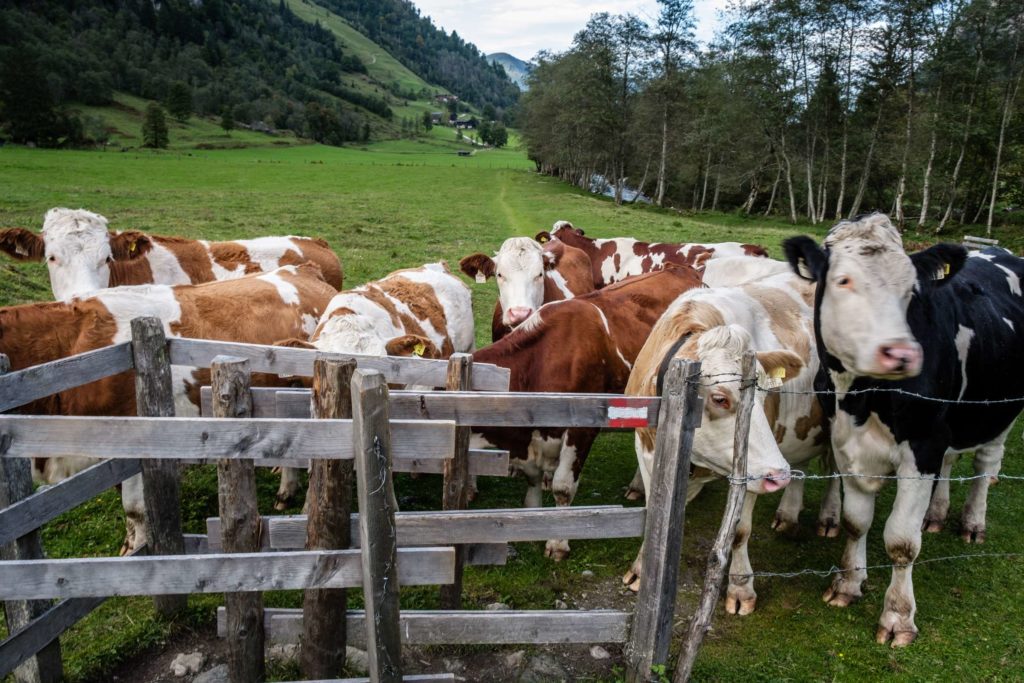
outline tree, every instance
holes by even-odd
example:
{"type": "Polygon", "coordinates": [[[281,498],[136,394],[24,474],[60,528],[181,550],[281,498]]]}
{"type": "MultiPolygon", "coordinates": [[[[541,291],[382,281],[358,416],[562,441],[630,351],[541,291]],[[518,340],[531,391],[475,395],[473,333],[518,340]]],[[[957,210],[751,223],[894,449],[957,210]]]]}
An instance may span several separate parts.
{"type": "Polygon", "coordinates": [[[508,142],[508,135],[507,130],[502,123],[495,123],[491,130],[490,136],[491,140],[490,144],[497,148],[500,148],[506,146],[508,142]]]}
{"type": "Polygon", "coordinates": [[[163,108],[157,103],[153,102],[148,105],[145,116],[142,128],[143,146],[156,149],[163,149],[167,147],[169,143],[169,134],[165,114],[163,108]]]}
{"type": "Polygon", "coordinates": [[[423,127],[425,131],[430,131],[433,126],[433,122],[432,115],[430,111],[425,111],[423,114],[422,121],[423,127]]]}
{"type": "Polygon", "coordinates": [[[230,135],[230,131],[235,128],[235,123],[232,108],[229,106],[225,106],[222,111],[220,125],[225,132],[230,135]]]}
{"type": "Polygon", "coordinates": [[[193,109],[192,93],[188,85],[181,81],[175,81],[169,88],[166,104],[167,111],[177,120],[183,123],[189,119],[192,113],[193,109]]]}
{"type": "Polygon", "coordinates": [[[18,49],[6,50],[0,63],[0,117],[11,140],[21,143],[31,142],[43,146],[49,146],[55,138],[59,136],[58,125],[59,116],[47,87],[45,76],[34,58],[18,49]]]}
{"type": "Polygon", "coordinates": [[[657,179],[656,202],[659,207],[663,205],[666,187],[666,173],[669,149],[669,126],[670,108],[678,97],[680,84],[678,74],[684,54],[693,47],[692,37],[694,25],[692,0],[658,0],[661,8],[652,40],[658,57],[659,78],[654,85],[661,107],[661,141],[657,179]]]}
{"type": "Polygon", "coordinates": [[[495,107],[489,103],[482,108],[482,118],[488,121],[493,121],[497,119],[497,115],[495,107]]]}

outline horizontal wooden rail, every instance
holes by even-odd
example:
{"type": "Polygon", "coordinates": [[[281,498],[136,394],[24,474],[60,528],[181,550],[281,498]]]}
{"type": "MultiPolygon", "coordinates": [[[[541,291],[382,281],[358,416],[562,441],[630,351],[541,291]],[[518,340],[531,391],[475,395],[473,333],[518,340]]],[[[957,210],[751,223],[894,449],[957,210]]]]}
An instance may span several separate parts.
{"type": "MultiPolygon", "coordinates": [[[[389,397],[389,414],[392,419],[429,419],[454,420],[458,426],[499,427],[566,427],[619,428],[656,427],[661,398],[598,394],[572,394],[513,392],[436,392],[392,391],[389,397]]],[[[274,417],[292,419],[310,418],[310,391],[304,389],[263,387],[253,389],[253,416],[259,418],[274,417]]],[[[212,395],[210,387],[202,387],[201,392],[202,415],[209,415],[212,395]]]]}
{"type": "MultiPolygon", "coordinates": [[[[205,367],[218,355],[228,355],[249,360],[252,372],[265,372],[282,375],[311,377],[314,358],[323,352],[314,350],[180,338],[168,339],[171,364],[205,367]]],[[[423,359],[414,357],[364,356],[349,354],[322,354],[355,359],[359,368],[380,371],[388,383],[393,383],[441,387],[445,386],[448,361],[423,359]]],[[[509,384],[510,370],[493,365],[477,364],[474,368],[473,389],[480,391],[507,391],[509,384]]]]}
{"type": "MultiPolygon", "coordinates": [[[[594,506],[590,507],[527,508],[519,509],[406,512],[395,513],[399,545],[435,545],[520,542],[546,540],[554,537],[571,540],[642,537],[646,510],[642,508],[625,508],[618,506],[594,506]]],[[[265,532],[270,548],[285,549],[304,547],[306,532],[306,517],[302,515],[264,517],[265,532]]],[[[359,543],[358,514],[352,514],[352,543],[359,543]]]]}
{"type": "MultiPolygon", "coordinates": [[[[341,588],[362,586],[362,570],[359,550],[341,550],[144,557],[8,561],[0,563],[0,600],[260,591],[315,588],[341,588]]],[[[398,577],[401,585],[430,585],[451,583],[454,572],[454,550],[450,548],[404,548],[399,551],[398,577]]]]}
{"type": "MultiPolygon", "coordinates": [[[[110,458],[204,459],[349,459],[353,457],[351,420],[271,420],[208,418],[134,418],[24,416],[0,415],[0,457],[53,457],[84,456],[110,458]]],[[[398,458],[441,459],[450,457],[454,447],[455,423],[448,421],[391,421],[393,451],[398,458]]]]}
{"type": "MultiPolygon", "coordinates": [[[[469,473],[476,476],[509,477],[509,452],[501,450],[479,449],[469,449],[469,473]]],[[[396,458],[392,464],[393,472],[428,474],[442,474],[444,460],[433,458],[428,459],[410,458],[396,458]]],[[[305,459],[290,459],[264,458],[254,464],[258,467],[281,467],[308,468],[310,462],[305,459]]],[[[216,460],[180,459],[180,463],[193,465],[216,464],[216,460]]]]}
{"type": "MultiPolygon", "coordinates": [[[[402,677],[403,683],[437,683],[452,682],[456,681],[455,675],[450,673],[441,673],[437,674],[421,674],[407,675],[402,677]]],[[[371,678],[362,678],[330,679],[322,679],[300,682],[303,683],[371,683],[371,678]]],[[[297,681],[291,683],[301,683],[297,681]]]]}
{"type": "Polygon", "coordinates": [[[8,543],[37,528],[141,471],[141,466],[137,460],[107,460],[91,466],[56,484],[38,491],[32,495],[0,511],[0,545],[8,543]]]}
{"type": "Polygon", "coordinates": [[[131,345],[128,341],[110,346],[8,373],[0,376],[0,412],[4,412],[41,398],[83,385],[132,369],[133,365],[131,345]]]}
{"type": "MultiPolygon", "coordinates": [[[[286,533],[275,536],[271,534],[271,526],[278,516],[261,517],[261,550],[271,551],[304,549],[306,540],[306,515],[296,516],[302,520],[301,531],[296,524],[293,533],[286,533]],[[272,546],[274,539],[292,545],[272,546]]],[[[467,562],[471,565],[485,566],[506,564],[508,556],[508,547],[506,543],[481,543],[469,545],[467,562]]],[[[219,518],[214,517],[206,519],[207,535],[199,537],[205,540],[206,552],[216,553],[223,552],[221,537],[221,524],[219,518]]],[[[403,547],[428,546],[439,545],[435,543],[422,543],[410,533],[404,533],[399,523],[399,545],[403,547]]],[[[352,515],[351,539],[351,548],[360,547],[357,515],[352,515]]],[[[416,513],[398,513],[397,517],[412,514],[416,513]]]]}
{"type": "MultiPolygon", "coordinates": [[[[490,644],[623,643],[627,636],[631,616],[628,612],[609,610],[539,610],[535,611],[403,610],[399,616],[403,645],[490,644]]],[[[302,633],[302,609],[264,609],[264,621],[268,644],[286,644],[297,643],[302,633]]],[[[365,616],[361,610],[350,610],[347,614],[348,643],[359,647],[364,644],[365,616]]],[[[217,608],[218,635],[225,636],[224,608],[217,608]]]]}

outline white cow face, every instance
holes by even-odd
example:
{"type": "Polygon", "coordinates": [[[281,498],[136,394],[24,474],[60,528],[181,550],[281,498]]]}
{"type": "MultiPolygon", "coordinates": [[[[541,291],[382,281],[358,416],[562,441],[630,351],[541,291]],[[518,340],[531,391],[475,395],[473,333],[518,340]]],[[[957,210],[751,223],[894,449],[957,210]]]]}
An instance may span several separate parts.
{"type": "Polygon", "coordinates": [[[959,268],[963,261],[963,250],[949,245],[938,245],[910,257],[904,252],[900,234],[884,214],[875,214],[862,219],[840,223],[828,234],[823,251],[809,238],[794,238],[786,242],[786,251],[792,266],[801,276],[816,280],[819,289],[815,312],[820,339],[828,353],[854,375],[896,380],[919,375],[924,357],[920,345],[911,332],[907,320],[907,310],[914,294],[959,268]]]}
{"type": "Polygon", "coordinates": [[[492,259],[483,254],[475,254],[462,259],[460,266],[463,271],[472,277],[482,278],[496,277],[499,291],[499,300],[502,311],[502,322],[509,327],[516,327],[544,303],[544,279],[547,272],[556,265],[554,254],[544,251],[542,245],[530,238],[518,237],[506,240],[492,259]]]}
{"type": "Polygon", "coordinates": [[[48,266],[53,294],[59,300],[64,300],[109,286],[110,264],[113,259],[106,217],[84,210],[54,208],[47,212],[42,230],[45,247],[44,257],[48,266]]]}
{"type": "Polygon", "coordinates": [[[325,352],[347,354],[377,356],[415,356],[427,358],[441,358],[441,351],[428,339],[418,335],[403,335],[387,338],[382,335],[372,319],[358,314],[348,314],[330,317],[324,320],[315,333],[311,344],[307,345],[325,352]]]}
{"type": "MultiPolygon", "coordinates": [[[[700,428],[695,433],[692,460],[694,464],[709,469],[722,476],[732,475],[734,436],[740,393],[741,362],[743,354],[751,348],[751,337],[747,331],[735,324],[711,329],[701,335],[697,342],[697,356],[702,363],[704,412],[700,428]]],[[[784,488],[790,481],[790,469],[776,442],[764,410],[765,394],[758,390],[752,412],[748,444],[748,491],[755,493],[769,493],[784,488]]],[[[758,352],[758,385],[764,387],[769,374],[785,371],[785,381],[798,375],[803,365],[798,355],[788,351],[758,352]]]]}

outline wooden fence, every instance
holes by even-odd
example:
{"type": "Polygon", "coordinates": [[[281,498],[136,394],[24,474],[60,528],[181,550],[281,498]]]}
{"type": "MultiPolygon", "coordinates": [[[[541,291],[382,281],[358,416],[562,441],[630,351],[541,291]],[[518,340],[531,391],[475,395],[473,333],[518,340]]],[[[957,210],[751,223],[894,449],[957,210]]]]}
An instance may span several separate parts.
{"type": "MultiPolygon", "coordinates": [[[[303,674],[322,680],[338,676],[348,641],[368,648],[371,681],[402,681],[400,644],[624,642],[630,681],[650,680],[652,666],[667,662],[677,583],[690,445],[702,411],[695,381],[700,365],[674,360],[659,398],[508,393],[508,370],[474,363],[460,353],[448,361],[370,357],[338,358],[306,350],[163,337],[158,321],[133,320],[133,341],[0,376],[0,410],[10,410],[40,398],[134,368],[139,418],[0,415],[0,600],[4,601],[11,635],[0,644],[0,677],[14,670],[18,681],[55,681],[62,675],[58,637],[110,595],[154,595],[159,613],[172,616],[190,593],[226,593],[217,628],[228,640],[231,681],[262,681],[265,643],[303,641],[303,674]],[[509,453],[468,449],[471,426],[628,428],[659,425],[656,466],[648,509],[613,506],[503,510],[465,510],[469,475],[507,475],[509,453]],[[633,613],[609,610],[487,612],[460,610],[462,564],[503,563],[509,542],[645,536],[642,588],[633,613]],[[38,538],[38,527],[112,486],[141,473],[144,479],[148,542],[133,557],[45,560],[38,538]],[[254,466],[311,466],[309,515],[260,517],[255,507],[254,466]],[[208,520],[206,536],[182,535],[177,481],[179,461],[218,463],[220,517],[208,520]],[[402,470],[444,473],[443,511],[397,512],[391,472],[402,470]],[[214,385],[202,393],[203,417],[171,417],[170,364],[211,367],[214,385]],[[32,493],[28,458],[76,455],[106,459],[54,486],[32,493]],[[398,610],[399,585],[442,585],[441,610],[398,610]],[[251,372],[313,377],[313,390],[250,388],[251,372]],[[263,610],[262,590],[305,589],[303,610],[263,610]],[[366,610],[347,611],[344,589],[362,586],[366,610]],[[388,392],[388,382],[443,387],[445,392],[388,392]],[[343,492],[356,479],[357,511],[343,492]]],[[[452,680],[443,675],[404,680],[452,680]]]]}

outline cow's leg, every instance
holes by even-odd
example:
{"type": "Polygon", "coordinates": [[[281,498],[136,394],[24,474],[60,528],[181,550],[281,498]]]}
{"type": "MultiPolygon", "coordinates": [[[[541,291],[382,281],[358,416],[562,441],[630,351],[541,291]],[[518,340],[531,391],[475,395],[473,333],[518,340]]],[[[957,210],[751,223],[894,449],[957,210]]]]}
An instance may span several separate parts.
{"type": "Polygon", "coordinates": [[[137,474],[124,481],[121,488],[122,505],[125,513],[126,535],[125,539],[120,550],[120,555],[124,556],[131,553],[147,542],[148,534],[146,524],[142,474],[137,474]]]}
{"type": "Polygon", "coordinates": [[[881,644],[891,640],[894,647],[909,645],[917,637],[917,629],[914,623],[916,608],[912,579],[912,566],[920,550],[922,534],[922,523],[929,504],[933,481],[931,477],[921,478],[909,448],[905,448],[908,454],[897,471],[902,478],[897,481],[897,491],[892,511],[887,520],[884,532],[885,546],[890,559],[894,565],[891,581],[885,595],[884,606],[875,640],[881,644]]]}
{"type": "Polygon", "coordinates": [[[797,527],[799,523],[799,513],[803,508],[804,478],[793,478],[785,489],[777,509],[771,527],[778,532],[783,532],[797,527]]]}
{"type": "Polygon", "coordinates": [[[278,511],[282,511],[286,509],[299,491],[301,479],[297,468],[283,467],[280,470],[280,479],[274,509],[278,511]]]}
{"type": "MultiPolygon", "coordinates": [[[[568,429],[564,434],[559,451],[558,464],[552,479],[552,492],[558,507],[570,506],[577,492],[580,474],[593,442],[598,434],[598,430],[582,429],[568,429]]],[[[551,539],[546,543],[545,555],[556,561],[560,561],[566,558],[570,552],[569,541],[562,539],[551,539]]]]}
{"type": "Polygon", "coordinates": [[[631,481],[628,486],[624,497],[628,500],[635,501],[640,500],[645,496],[646,490],[641,469],[638,467],[631,481]]]}
{"type": "Polygon", "coordinates": [[[984,543],[986,530],[987,499],[989,486],[997,483],[1005,448],[1005,442],[1009,432],[1009,428],[996,439],[978,448],[974,458],[974,471],[977,478],[972,483],[962,514],[961,538],[966,542],[984,543]]]}
{"type": "Polygon", "coordinates": [[[826,472],[834,477],[827,480],[827,486],[824,494],[819,512],[817,530],[817,534],[822,537],[838,537],[842,508],[842,497],[841,492],[842,482],[831,448],[827,453],[822,456],[822,461],[825,465],[826,472]]]}
{"type": "Polygon", "coordinates": [[[922,525],[923,530],[930,533],[940,532],[944,527],[950,504],[950,484],[949,479],[953,466],[959,457],[958,453],[948,452],[944,456],[938,479],[934,484],[929,506],[926,512],[922,525]]]}
{"type": "Polygon", "coordinates": [[[748,552],[748,543],[752,528],[752,514],[758,496],[748,491],[745,496],[740,518],[736,528],[726,597],[726,612],[732,614],[747,615],[754,611],[757,599],[748,552]]]}
{"type": "Polygon", "coordinates": [[[861,586],[867,576],[866,567],[866,535],[872,523],[875,508],[876,492],[863,485],[859,479],[850,479],[843,482],[844,501],[843,508],[843,525],[848,536],[841,564],[841,569],[822,597],[831,606],[846,607],[862,595],[861,586]]]}

